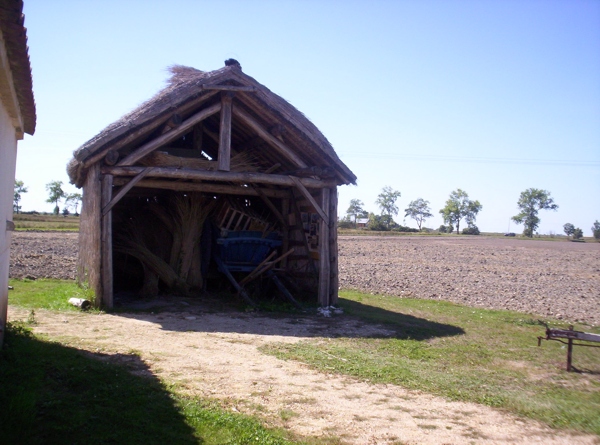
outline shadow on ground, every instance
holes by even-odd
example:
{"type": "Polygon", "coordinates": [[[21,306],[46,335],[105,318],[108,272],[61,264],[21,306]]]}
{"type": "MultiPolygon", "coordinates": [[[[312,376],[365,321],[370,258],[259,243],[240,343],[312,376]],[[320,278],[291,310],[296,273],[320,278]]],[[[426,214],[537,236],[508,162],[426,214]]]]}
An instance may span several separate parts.
{"type": "Polygon", "coordinates": [[[334,338],[340,337],[361,338],[392,338],[421,340],[465,334],[461,328],[354,302],[350,300],[340,299],[340,305],[346,313],[325,317],[319,314],[315,308],[302,312],[278,312],[256,311],[246,312],[235,310],[230,306],[209,301],[177,297],[155,298],[145,302],[136,301],[131,305],[123,305],[114,315],[160,324],[163,330],[186,332],[234,333],[270,336],[300,337],[305,338],[317,337],[334,338]]]}
{"type": "Polygon", "coordinates": [[[7,331],[4,347],[0,356],[0,442],[10,444],[48,444],[52,443],[85,444],[131,443],[156,444],[202,444],[202,439],[196,438],[169,393],[137,355],[123,354],[92,354],[51,342],[41,341],[20,325],[12,324],[7,331]]]}

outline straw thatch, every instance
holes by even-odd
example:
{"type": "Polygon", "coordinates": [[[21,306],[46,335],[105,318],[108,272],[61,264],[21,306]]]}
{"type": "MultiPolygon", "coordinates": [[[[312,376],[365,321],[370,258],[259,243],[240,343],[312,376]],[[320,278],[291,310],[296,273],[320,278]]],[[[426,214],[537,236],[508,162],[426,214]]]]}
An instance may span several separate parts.
{"type": "MultiPolygon", "coordinates": [[[[82,186],[85,180],[90,161],[109,151],[114,146],[129,138],[133,139],[119,150],[125,152],[149,137],[170,119],[175,112],[184,118],[188,117],[198,104],[218,101],[215,87],[243,87],[245,91],[236,93],[235,106],[257,118],[262,126],[268,129],[278,127],[282,132],[279,137],[308,165],[334,169],[338,184],[355,183],[356,177],[338,157],[325,136],[300,112],[286,101],[241,71],[239,64],[233,63],[215,71],[205,72],[193,68],[176,65],[170,68],[171,76],[166,87],[151,99],[110,125],[75,151],[67,169],[71,182],[78,186],[82,186]]],[[[279,154],[256,141],[256,134],[249,128],[234,118],[233,125],[232,147],[248,148],[264,159],[265,165],[281,164],[280,172],[291,171],[296,167],[279,154]]]]}

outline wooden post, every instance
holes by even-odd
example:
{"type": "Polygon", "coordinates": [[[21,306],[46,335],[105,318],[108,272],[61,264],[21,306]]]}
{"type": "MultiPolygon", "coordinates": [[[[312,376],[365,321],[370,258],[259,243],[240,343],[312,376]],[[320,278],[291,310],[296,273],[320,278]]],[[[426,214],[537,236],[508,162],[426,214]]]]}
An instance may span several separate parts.
{"type": "Polygon", "coordinates": [[[332,187],[330,191],[329,231],[330,235],[330,290],[329,292],[330,296],[329,305],[335,305],[338,301],[339,277],[338,260],[338,249],[337,226],[338,198],[337,187],[332,187]]]}
{"type": "MultiPolygon", "coordinates": [[[[289,238],[290,234],[289,227],[289,223],[290,203],[288,198],[281,199],[281,213],[284,219],[284,222],[282,226],[282,251],[287,252],[289,249],[289,238]]],[[[282,260],[282,268],[287,269],[287,257],[282,260]]]]}
{"type": "Polygon", "coordinates": [[[230,171],[231,145],[231,137],[232,107],[233,93],[223,93],[221,97],[221,109],[220,134],[218,158],[218,169],[221,171],[230,171]]]}
{"type": "MultiPolygon", "coordinates": [[[[102,294],[102,301],[105,308],[113,308],[113,295],[112,242],[112,210],[110,210],[102,216],[101,233],[101,272],[102,294]]],[[[102,179],[102,208],[105,208],[110,202],[112,198],[113,175],[104,175],[102,179]]]]}
{"type": "MultiPolygon", "coordinates": [[[[571,372],[572,368],[572,359],[573,343],[573,339],[568,337],[567,363],[567,367],[566,368],[567,372],[571,372]]],[[[573,331],[573,327],[571,324],[569,327],[569,331],[573,331]]]]}
{"type": "MultiPolygon", "coordinates": [[[[330,248],[329,233],[330,235],[329,222],[330,218],[328,216],[320,222],[319,241],[319,278],[318,297],[319,303],[322,307],[326,307],[330,305],[329,297],[330,279],[330,248]]],[[[321,209],[325,212],[329,212],[330,206],[330,188],[323,188],[321,191],[321,209]]]]}

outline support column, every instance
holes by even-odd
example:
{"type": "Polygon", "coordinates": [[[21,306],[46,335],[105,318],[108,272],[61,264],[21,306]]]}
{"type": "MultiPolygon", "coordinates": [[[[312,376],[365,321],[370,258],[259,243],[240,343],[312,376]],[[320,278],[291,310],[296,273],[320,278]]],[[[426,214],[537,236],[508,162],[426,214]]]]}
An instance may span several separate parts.
{"type": "MultiPolygon", "coordinates": [[[[319,303],[323,308],[330,305],[329,297],[330,281],[330,241],[329,237],[330,233],[329,223],[331,219],[328,214],[320,223],[319,240],[319,284],[318,297],[319,303]]],[[[321,210],[325,213],[329,213],[330,207],[330,188],[323,188],[321,191],[321,210]]]]}
{"type": "Polygon", "coordinates": [[[220,134],[218,158],[218,170],[223,171],[230,171],[231,145],[231,133],[232,111],[232,107],[233,93],[228,92],[222,93],[221,100],[221,109],[220,134]]]}
{"type": "MultiPolygon", "coordinates": [[[[112,210],[108,210],[102,217],[101,232],[101,272],[102,294],[102,300],[103,306],[109,309],[113,307],[113,271],[112,227],[112,210]]],[[[102,179],[102,208],[104,208],[112,201],[113,175],[104,175],[102,179]]]]}
{"type": "Polygon", "coordinates": [[[330,251],[330,276],[329,305],[335,305],[338,301],[339,279],[338,254],[337,222],[338,206],[338,200],[337,187],[332,187],[330,190],[329,222],[330,243],[329,241],[330,251]]]}

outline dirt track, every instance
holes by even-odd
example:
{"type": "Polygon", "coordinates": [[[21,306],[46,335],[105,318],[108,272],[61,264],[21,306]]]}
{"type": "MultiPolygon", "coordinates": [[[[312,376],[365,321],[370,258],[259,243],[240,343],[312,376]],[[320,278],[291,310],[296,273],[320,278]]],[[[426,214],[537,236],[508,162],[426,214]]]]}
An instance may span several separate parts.
{"type": "MultiPolygon", "coordinates": [[[[545,317],[552,317],[600,325],[600,243],[557,242],[479,237],[407,237],[340,237],[339,250],[340,287],[384,294],[445,300],[476,307],[510,309],[545,317]]],[[[11,250],[10,277],[46,277],[70,279],[75,278],[77,249],[77,233],[46,233],[14,232],[11,250]]]]}

